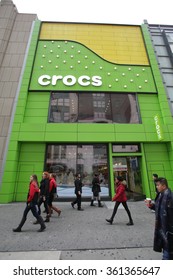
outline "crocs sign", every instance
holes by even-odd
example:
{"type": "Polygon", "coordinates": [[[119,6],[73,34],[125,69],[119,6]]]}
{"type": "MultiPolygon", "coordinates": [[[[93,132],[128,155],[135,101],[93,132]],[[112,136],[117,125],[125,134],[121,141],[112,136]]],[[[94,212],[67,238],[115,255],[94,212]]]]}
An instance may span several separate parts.
{"type": "Polygon", "coordinates": [[[72,75],[68,75],[63,77],[62,75],[55,75],[51,76],[47,75],[43,75],[38,78],[38,83],[43,86],[46,86],[51,85],[56,86],[58,82],[59,83],[63,83],[65,86],[69,86],[70,87],[76,84],[77,83],[81,86],[85,87],[91,85],[97,87],[101,86],[102,84],[102,78],[99,76],[94,76],[90,77],[86,75],[81,76],[78,78],[72,75]]]}

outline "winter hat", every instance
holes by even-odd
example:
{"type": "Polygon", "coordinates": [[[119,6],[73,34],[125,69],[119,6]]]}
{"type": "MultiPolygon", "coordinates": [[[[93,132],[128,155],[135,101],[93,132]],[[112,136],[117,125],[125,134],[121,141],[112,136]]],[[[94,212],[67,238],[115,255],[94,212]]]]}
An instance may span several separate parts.
{"type": "Polygon", "coordinates": [[[118,181],[123,181],[125,179],[121,176],[118,176],[116,177],[118,181]]]}

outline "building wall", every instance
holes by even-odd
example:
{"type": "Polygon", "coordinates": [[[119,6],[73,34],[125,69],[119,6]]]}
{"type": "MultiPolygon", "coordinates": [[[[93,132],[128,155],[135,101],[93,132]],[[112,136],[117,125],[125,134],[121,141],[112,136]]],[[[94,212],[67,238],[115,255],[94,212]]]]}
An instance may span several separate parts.
{"type": "MultiPolygon", "coordinates": [[[[152,45],[157,61],[165,91],[166,94],[163,96],[167,98],[167,105],[164,97],[163,110],[165,106],[166,103],[166,107],[169,106],[170,110],[167,110],[167,112],[171,111],[171,117],[166,116],[166,118],[165,122],[167,123],[168,133],[169,133],[171,142],[167,144],[167,151],[169,158],[169,159],[171,166],[171,170],[173,170],[173,149],[172,145],[173,135],[173,124],[172,120],[173,112],[173,26],[163,25],[158,25],[150,24],[146,22],[146,27],[148,30],[151,39],[152,45]]],[[[170,185],[172,185],[172,182],[170,182],[170,185]]]]}
{"type": "Polygon", "coordinates": [[[0,184],[1,182],[6,158],[6,154],[8,147],[8,142],[11,131],[11,127],[13,120],[13,116],[18,96],[18,88],[26,54],[27,50],[28,43],[32,28],[33,20],[34,22],[37,16],[33,14],[19,14],[17,10],[12,1],[1,1],[0,6],[0,184]]]}
{"type": "MultiPolygon", "coordinates": [[[[172,123],[172,119],[163,84],[149,34],[145,25],[133,27],[126,26],[66,24],[42,23],[37,21],[34,26],[33,33],[19,95],[10,140],[0,196],[0,201],[5,202],[25,200],[28,181],[31,173],[41,174],[44,168],[44,160],[47,143],[107,143],[109,147],[110,165],[112,160],[112,144],[119,143],[141,143],[142,149],[142,181],[144,194],[154,197],[154,191],[152,183],[152,172],[163,174],[172,181],[172,165],[167,151],[172,147],[170,134],[172,123]],[[51,90],[56,91],[87,91],[121,92],[125,93],[132,92],[137,93],[141,117],[141,124],[112,124],[47,123],[50,95],[51,90]],[[128,60],[129,55],[124,54],[123,59],[119,52],[116,58],[120,63],[114,62],[116,52],[112,51],[112,57],[101,57],[101,53],[97,54],[98,50],[89,44],[95,33],[89,38],[87,33],[83,38],[80,31],[84,28],[99,30],[104,30],[101,46],[103,51],[106,44],[105,35],[107,29],[109,34],[114,30],[119,30],[119,35],[122,39],[122,45],[128,42],[131,32],[139,40],[135,40],[137,49],[143,50],[138,52],[128,60]],[[38,83],[38,78],[43,75],[53,76],[56,70],[64,76],[69,74],[78,77],[85,74],[90,77],[97,74],[103,78],[103,85],[98,88],[90,84],[85,88],[76,82],[72,87],[65,84],[61,80],[55,85],[50,84],[45,87],[38,83]],[[159,115],[162,132],[162,143],[158,138],[154,119],[154,115],[159,115]],[[78,34],[75,38],[71,37],[75,26],[78,34]],[[62,39],[63,30],[72,30],[62,39]],[[59,58],[55,54],[60,47],[59,58]],[[50,29],[55,30],[55,26],[59,29],[52,33],[50,29]]],[[[111,171],[110,177],[112,196],[114,191],[113,174],[111,171]]],[[[129,41],[134,47],[134,41],[129,41]]],[[[114,42],[112,38],[109,42],[114,42]]]]}

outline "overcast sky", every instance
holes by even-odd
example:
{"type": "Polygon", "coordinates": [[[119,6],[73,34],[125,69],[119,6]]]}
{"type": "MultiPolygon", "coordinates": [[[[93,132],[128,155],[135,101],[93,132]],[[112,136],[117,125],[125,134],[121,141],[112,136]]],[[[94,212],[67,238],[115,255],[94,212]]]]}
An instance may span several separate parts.
{"type": "Polygon", "coordinates": [[[53,21],[76,22],[101,23],[126,24],[142,24],[145,18],[150,24],[160,24],[173,25],[173,0],[161,0],[163,1],[155,0],[13,0],[13,2],[16,6],[19,13],[35,13],[41,21],[53,21]]]}

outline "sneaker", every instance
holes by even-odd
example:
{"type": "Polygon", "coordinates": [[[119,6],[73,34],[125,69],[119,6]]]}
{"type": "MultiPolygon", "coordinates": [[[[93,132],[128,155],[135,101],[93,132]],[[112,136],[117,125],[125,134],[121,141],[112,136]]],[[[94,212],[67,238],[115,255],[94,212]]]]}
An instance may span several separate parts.
{"type": "Polygon", "coordinates": [[[80,208],[79,207],[78,211],[84,211],[84,209],[80,208]]]}

